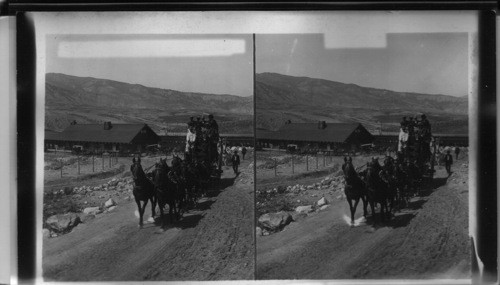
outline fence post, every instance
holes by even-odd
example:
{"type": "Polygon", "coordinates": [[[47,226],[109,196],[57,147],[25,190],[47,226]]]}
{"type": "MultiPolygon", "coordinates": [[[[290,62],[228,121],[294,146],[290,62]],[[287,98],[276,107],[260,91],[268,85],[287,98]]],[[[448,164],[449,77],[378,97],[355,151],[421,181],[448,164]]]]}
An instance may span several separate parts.
{"type": "Polygon", "coordinates": [[[77,156],[77,160],[78,170],[78,175],[80,175],[80,156],[77,156]]]}
{"type": "Polygon", "coordinates": [[[306,171],[310,170],[308,168],[308,155],[306,155],[306,171]]]}
{"type": "Polygon", "coordinates": [[[93,167],[93,172],[95,172],[95,157],[96,156],[92,155],[93,167]]]}
{"type": "Polygon", "coordinates": [[[109,157],[109,166],[111,169],[112,164],[111,166],[111,155],[112,155],[110,152],[109,157]]]}
{"type": "Polygon", "coordinates": [[[326,165],[326,156],[324,153],[323,158],[323,167],[327,166],[326,165]]]}
{"type": "Polygon", "coordinates": [[[104,154],[101,154],[102,162],[102,170],[104,170],[104,154]]]}
{"type": "Polygon", "coordinates": [[[61,171],[60,175],[61,173],[61,179],[63,176],[63,161],[61,157],[61,171]]]}
{"type": "Polygon", "coordinates": [[[275,174],[275,178],[277,175],[277,160],[275,157],[274,161],[275,163],[274,168],[275,172],[274,170],[275,174]]]}
{"type": "Polygon", "coordinates": [[[292,174],[294,174],[294,157],[293,153],[291,157],[292,165],[292,174]]]}
{"type": "Polygon", "coordinates": [[[318,154],[316,154],[316,169],[318,169],[318,154]]]}

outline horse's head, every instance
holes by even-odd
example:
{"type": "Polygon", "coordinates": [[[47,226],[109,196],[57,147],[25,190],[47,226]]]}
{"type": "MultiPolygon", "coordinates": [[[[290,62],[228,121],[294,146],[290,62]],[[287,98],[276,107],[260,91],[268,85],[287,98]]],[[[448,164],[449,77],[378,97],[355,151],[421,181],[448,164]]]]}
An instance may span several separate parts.
{"type": "Polygon", "coordinates": [[[131,167],[131,172],[134,180],[136,180],[141,178],[146,175],[145,174],[140,163],[138,163],[134,158],[133,162],[134,162],[131,167]]]}

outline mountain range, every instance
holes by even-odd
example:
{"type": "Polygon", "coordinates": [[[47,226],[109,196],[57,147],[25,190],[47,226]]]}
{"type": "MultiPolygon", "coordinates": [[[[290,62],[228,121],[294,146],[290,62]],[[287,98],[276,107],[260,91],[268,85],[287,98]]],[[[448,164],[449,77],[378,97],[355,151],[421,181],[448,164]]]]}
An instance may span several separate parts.
{"type": "Polygon", "coordinates": [[[106,121],[111,121],[115,123],[146,123],[156,130],[185,131],[185,124],[191,116],[197,116],[213,114],[218,120],[222,132],[239,132],[252,133],[253,121],[253,97],[243,97],[231,95],[224,95],[184,92],[173,90],[147,87],[142,85],[89,77],[80,77],[57,73],[46,73],[46,93],[45,97],[46,109],[45,129],[62,130],[75,120],[79,123],[100,123],[106,121]]]}
{"type": "Polygon", "coordinates": [[[438,94],[426,94],[403,92],[379,89],[315,78],[290,76],[274,73],[258,73],[256,77],[256,112],[257,128],[274,130],[279,128],[287,120],[294,122],[311,122],[322,120],[329,122],[361,122],[370,130],[397,131],[402,116],[414,116],[425,113],[435,127],[433,131],[447,133],[467,133],[468,119],[468,96],[457,97],[438,94]]]}
{"type": "MultiPolygon", "coordinates": [[[[468,132],[468,96],[456,97],[437,94],[426,94],[402,92],[373,88],[315,78],[290,76],[274,73],[261,73],[256,75],[255,89],[256,111],[256,124],[259,129],[276,130],[288,120],[295,122],[315,122],[319,120],[330,122],[359,122],[372,131],[397,131],[402,116],[413,116],[425,113],[433,126],[433,131],[437,133],[464,134],[468,132]]],[[[147,87],[142,85],[89,77],[80,77],[56,73],[46,73],[46,96],[45,129],[59,131],[65,129],[74,119],[79,123],[101,123],[107,121],[115,123],[146,123],[158,132],[184,132],[190,116],[214,114],[222,133],[253,133],[253,97],[197,93],[147,87]]]]}

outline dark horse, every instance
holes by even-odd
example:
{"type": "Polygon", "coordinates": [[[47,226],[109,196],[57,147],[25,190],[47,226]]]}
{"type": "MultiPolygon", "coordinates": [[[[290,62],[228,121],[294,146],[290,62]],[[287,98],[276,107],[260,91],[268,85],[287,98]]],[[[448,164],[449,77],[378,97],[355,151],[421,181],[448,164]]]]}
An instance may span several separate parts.
{"type": "Polygon", "coordinates": [[[386,213],[389,214],[388,209],[387,203],[388,197],[389,192],[387,184],[381,179],[376,167],[374,167],[373,162],[368,162],[367,167],[365,181],[366,188],[368,200],[371,208],[372,215],[375,222],[375,204],[380,204],[381,208],[380,212],[382,221],[384,220],[386,213]]]}
{"type": "Polygon", "coordinates": [[[347,200],[349,204],[351,215],[351,225],[354,225],[354,217],[359,200],[361,199],[363,203],[364,216],[366,217],[367,212],[367,208],[365,188],[363,182],[358,175],[352,163],[352,158],[344,157],[344,164],[342,168],[344,174],[345,182],[345,186],[344,190],[347,200]],[[354,205],[352,204],[354,200],[354,205]]]}
{"type": "Polygon", "coordinates": [[[139,226],[141,229],[143,226],[143,218],[144,212],[148,202],[148,200],[151,201],[152,207],[152,217],[154,218],[155,214],[156,200],[155,196],[154,185],[152,181],[148,179],[141,165],[140,158],[139,156],[136,161],[134,156],[130,170],[132,174],[134,182],[133,194],[138,207],[139,215],[140,215],[139,226]],[[145,203],[141,206],[141,201],[145,203]]]}
{"type": "Polygon", "coordinates": [[[387,193],[387,201],[390,207],[389,213],[392,213],[394,211],[397,194],[398,182],[396,175],[396,164],[394,158],[390,156],[386,156],[384,160],[384,164],[382,168],[381,176],[382,180],[386,183],[388,192],[387,193]]]}
{"type": "Polygon", "coordinates": [[[154,189],[155,191],[157,201],[160,211],[162,225],[161,226],[163,230],[165,226],[164,212],[164,208],[168,203],[169,209],[170,222],[173,223],[174,214],[177,219],[178,217],[178,210],[176,205],[177,195],[177,188],[168,177],[169,168],[166,162],[166,159],[160,159],[160,162],[157,163],[154,171],[153,172],[154,189]]]}

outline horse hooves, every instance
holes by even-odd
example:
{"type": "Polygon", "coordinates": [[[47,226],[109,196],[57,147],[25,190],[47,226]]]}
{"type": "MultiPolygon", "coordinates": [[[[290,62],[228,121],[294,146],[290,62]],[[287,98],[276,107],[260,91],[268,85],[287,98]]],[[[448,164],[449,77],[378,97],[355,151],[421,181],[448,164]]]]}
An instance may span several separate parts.
{"type": "Polygon", "coordinates": [[[139,227],[137,228],[142,229],[143,227],[143,225],[141,224],[137,226],[139,227]]]}

